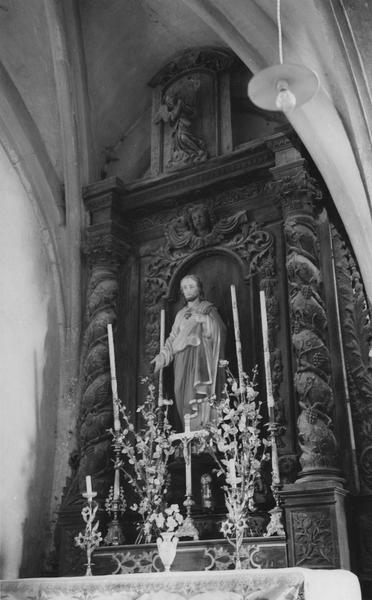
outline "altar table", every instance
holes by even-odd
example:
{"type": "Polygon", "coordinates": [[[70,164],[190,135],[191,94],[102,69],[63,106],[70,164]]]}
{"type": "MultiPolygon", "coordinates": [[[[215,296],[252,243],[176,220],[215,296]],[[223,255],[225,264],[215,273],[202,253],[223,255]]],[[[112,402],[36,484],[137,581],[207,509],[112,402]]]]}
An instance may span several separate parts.
{"type": "Polygon", "coordinates": [[[348,571],[342,570],[313,570],[294,567],[281,569],[243,570],[232,571],[149,573],[141,574],[33,579],[21,579],[1,582],[1,600],[8,600],[361,600],[360,586],[357,577],[348,571]]]}

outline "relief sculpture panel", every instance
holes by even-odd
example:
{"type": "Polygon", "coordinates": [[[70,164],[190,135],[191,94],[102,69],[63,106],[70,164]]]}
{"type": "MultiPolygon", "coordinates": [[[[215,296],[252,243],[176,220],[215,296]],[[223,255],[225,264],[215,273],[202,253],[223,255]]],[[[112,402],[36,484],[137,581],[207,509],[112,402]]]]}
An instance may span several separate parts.
{"type": "Polygon", "coordinates": [[[335,544],[330,512],[327,508],[323,510],[301,511],[292,512],[291,516],[294,539],[295,550],[295,562],[296,566],[307,567],[337,568],[339,565],[339,558],[335,544]]]}
{"type": "Polygon", "coordinates": [[[208,158],[207,144],[202,135],[196,132],[200,107],[198,96],[200,92],[201,80],[195,76],[187,76],[169,87],[164,94],[161,105],[154,119],[155,124],[163,123],[168,124],[169,128],[165,128],[164,142],[165,150],[165,169],[171,170],[203,162],[208,158]]]}
{"type": "Polygon", "coordinates": [[[149,83],[153,90],[152,123],[152,174],[156,175],[199,165],[225,151],[232,151],[232,146],[229,71],[234,63],[232,55],[226,50],[209,48],[185,51],[160,70],[149,83]]]}

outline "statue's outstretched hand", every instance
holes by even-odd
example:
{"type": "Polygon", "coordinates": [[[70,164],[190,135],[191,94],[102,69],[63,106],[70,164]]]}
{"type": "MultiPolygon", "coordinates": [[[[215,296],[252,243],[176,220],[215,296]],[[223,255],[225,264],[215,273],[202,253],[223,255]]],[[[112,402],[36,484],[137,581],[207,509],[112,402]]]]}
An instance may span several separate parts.
{"type": "Polygon", "coordinates": [[[162,356],[158,354],[151,362],[150,364],[154,364],[154,373],[157,373],[160,369],[164,367],[164,361],[162,356]]]}

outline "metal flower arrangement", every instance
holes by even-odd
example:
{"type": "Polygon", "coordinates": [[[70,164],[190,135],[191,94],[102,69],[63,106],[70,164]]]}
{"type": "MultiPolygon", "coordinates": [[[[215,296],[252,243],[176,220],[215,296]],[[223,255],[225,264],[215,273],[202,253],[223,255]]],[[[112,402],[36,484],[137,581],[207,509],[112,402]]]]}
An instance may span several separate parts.
{"type": "Polygon", "coordinates": [[[249,513],[255,509],[254,495],[256,486],[261,474],[261,462],[271,459],[268,450],[270,443],[263,437],[259,427],[262,417],[260,413],[261,402],[257,401],[258,393],[255,389],[256,385],[257,369],[253,370],[251,379],[243,372],[240,384],[236,381],[228,367],[228,361],[220,361],[220,367],[226,368],[227,380],[220,401],[212,397],[211,402],[216,412],[216,419],[208,427],[210,437],[207,449],[214,459],[218,467],[217,475],[225,478],[224,491],[227,517],[221,526],[221,531],[235,549],[236,563],[236,568],[240,568],[240,552],[249,513]]]}
{"type": "Polygon", "coordinates": [[[115,434],[115,443],[119,446],[122,457],[120,467],[130,485],[138,497],[138,501],[130,507],[141,516],[140,531],[137,541],[141,541],[143,535],[146,542],[150,542],[152,537],[152,523],[148,518],[154,513],[161,512],[167,492],[167,465],[169,457],[175,452],[169,436],[174,432],[168,420],[167,407],[159,409],[155,394],[155,387],[147,377],[141,380],[148,385],[148,391],[145,401],[137,410],[142,420],[143,425],[136,431],[129,414],[123,404],[119,403],[121,423],[121,431],[115,434]]]}
{"type": "Polygon", "coordinates": [[[86,575],[92,575],[92,564],[91,560],[92,554],[96,547],[98,547],[102,539],[102,535],[100,531],[98,531],[99,525],[99,521],[94,522],[99,503],[92,501],[92,497],[87,494],[83,494],[88,500],[88,504],[84,506],[81,512],[84,521],[86,525],[84,533],[81,532],[74,538],[76,546],[86,550],[87,556],[86,571],[86,575]]]}

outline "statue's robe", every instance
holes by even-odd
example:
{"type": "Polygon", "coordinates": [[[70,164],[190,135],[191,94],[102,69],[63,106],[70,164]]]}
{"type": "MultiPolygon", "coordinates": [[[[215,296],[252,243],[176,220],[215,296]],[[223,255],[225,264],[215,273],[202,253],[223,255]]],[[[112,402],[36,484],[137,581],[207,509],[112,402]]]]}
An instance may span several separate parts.
{"type": "Polygon", "coordinates": [[[172,330],[161,352],[166,366],[173,360],[174,364],[174,389],[175,401],[179,415],[182,421],[185,414],[191,414],[191,429],[196,430],[212,420],[213,416],[208,398],[220,391],[219,378],[219,359],[223,357],[226,333],[226,328],[214,305],[203,299],[197,306],[193,307],[186,306],[177,313],[172,330]],[[198,323],[189,318],[193,314],[205,315],[206,323],[198,323]]]}

